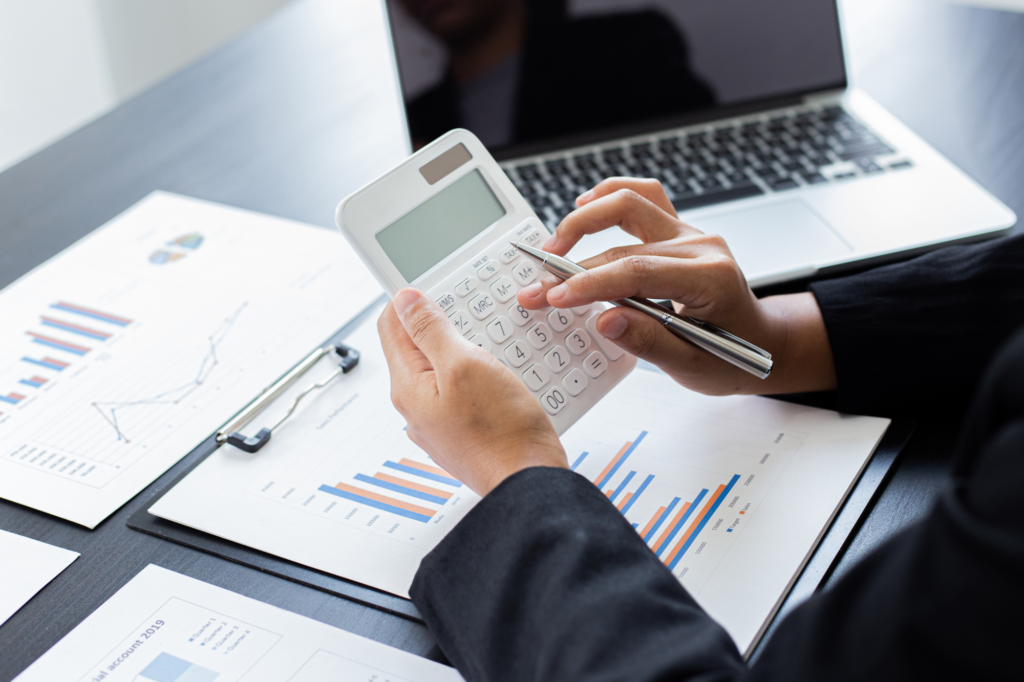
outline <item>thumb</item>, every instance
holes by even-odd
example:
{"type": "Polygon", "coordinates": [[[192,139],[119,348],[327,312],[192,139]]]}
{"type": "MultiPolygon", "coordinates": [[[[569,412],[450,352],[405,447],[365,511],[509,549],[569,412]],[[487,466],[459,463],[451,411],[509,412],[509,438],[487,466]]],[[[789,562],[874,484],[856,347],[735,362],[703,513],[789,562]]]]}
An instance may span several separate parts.
{"type": "Polygon", "coordinates": [[[469,344],[436,303],[416,289],[406,288],[399,291],[394,298],[394,308],[402,324],[413,342],[422,352],[433,367],[437,368],[439,364],[446,364],[445,359],[453,352],[464,352],[463,344],[469,344]]]}

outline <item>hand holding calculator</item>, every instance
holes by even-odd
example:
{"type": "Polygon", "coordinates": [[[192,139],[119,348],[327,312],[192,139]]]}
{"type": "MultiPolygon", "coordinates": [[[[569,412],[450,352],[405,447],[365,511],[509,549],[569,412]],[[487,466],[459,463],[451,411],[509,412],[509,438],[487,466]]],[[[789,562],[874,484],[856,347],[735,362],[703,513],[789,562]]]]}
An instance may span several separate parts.
{"type": "Polygon", "coordinates": [[[389,172],[342,201],[337,210],[336,223],[391,297],[402,287],[415,286],[435,300],[454,326],[472,342],[492,353],[518,375],[546,411],[560,435],[635,367],[636,360],[596,332],[596,319],[608,306],[597,304],[571,309],[526,310],[515,301],[519,289],[538,279],[542,268],[510,245],[510,241],[538,246],[549,233],[475,135],[463,130],[455,130],[435,141],[389,172]]]}

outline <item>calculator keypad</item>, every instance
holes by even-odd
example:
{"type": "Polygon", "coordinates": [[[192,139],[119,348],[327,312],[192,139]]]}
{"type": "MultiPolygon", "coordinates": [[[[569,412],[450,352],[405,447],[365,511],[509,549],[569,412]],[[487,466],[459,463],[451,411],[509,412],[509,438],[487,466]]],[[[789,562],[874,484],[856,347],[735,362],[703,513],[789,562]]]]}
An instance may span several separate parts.
{"type": "Polygon", "coordinates": [[[543,269],[540,264],[521,255],[509,242],[539,245],[549,234],[537,219],[531,218],[502,237],[435,287],[429,292],[452,322],[471,342],[496,356],[517,373],[551,418],[560,435],[635,366],[636,360],[596,332],[596,319],[608,307],[603,304],[581,306],[571,309],[548,309],[531,311],[521,307],[515,299],[519,290],[537,280],[543,269]]]}

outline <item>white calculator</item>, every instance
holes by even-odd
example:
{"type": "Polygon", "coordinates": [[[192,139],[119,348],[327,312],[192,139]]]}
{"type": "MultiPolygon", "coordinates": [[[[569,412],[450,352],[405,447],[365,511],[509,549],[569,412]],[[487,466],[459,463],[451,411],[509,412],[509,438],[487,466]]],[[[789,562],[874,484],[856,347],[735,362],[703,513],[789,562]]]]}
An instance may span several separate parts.
{"type": "Polygon", "coordinates": [[[403,287],[414,286],[434,298],[454,326],[471,341],[492,353],[518,375],[547,412],[560,435],[635,367],[636,359],[597,333],[595,323],[606,304],[564,309],[527,310],[517,304],[517,292],[540,277],[541,267],[509,244],[513,241],[535,246],[547,240],[549,232],[479,140],[467,130],[454,130],[414,154],[408,160],[340,202],[336,212],[337,224],[390,297],[403,287]]]}

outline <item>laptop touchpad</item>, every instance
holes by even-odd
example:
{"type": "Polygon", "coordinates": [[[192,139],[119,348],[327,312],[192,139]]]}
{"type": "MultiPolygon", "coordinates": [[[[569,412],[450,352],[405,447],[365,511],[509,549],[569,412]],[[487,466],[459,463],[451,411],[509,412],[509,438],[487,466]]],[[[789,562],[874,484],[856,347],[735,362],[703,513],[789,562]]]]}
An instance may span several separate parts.
{"type": "Polygon", "coordinates": [[[690,224],[706,233],[718,234],[723,237],[746,275],[751,279],[777,273],[806,268],[851,252],[851,248],[827,222],[802,201],[795,199],[756,207],[695,217],[690,224]]]}

